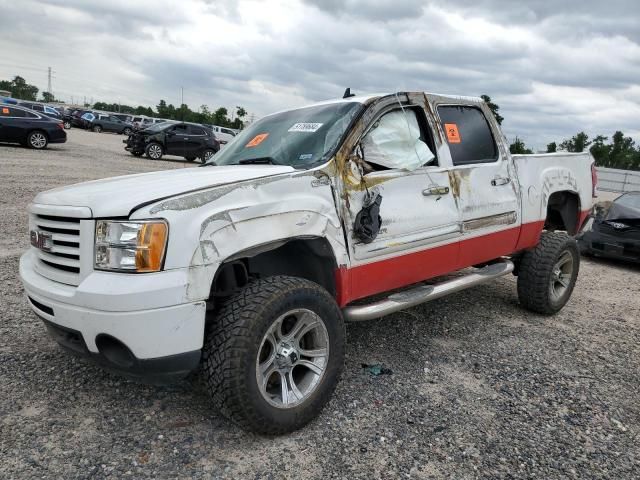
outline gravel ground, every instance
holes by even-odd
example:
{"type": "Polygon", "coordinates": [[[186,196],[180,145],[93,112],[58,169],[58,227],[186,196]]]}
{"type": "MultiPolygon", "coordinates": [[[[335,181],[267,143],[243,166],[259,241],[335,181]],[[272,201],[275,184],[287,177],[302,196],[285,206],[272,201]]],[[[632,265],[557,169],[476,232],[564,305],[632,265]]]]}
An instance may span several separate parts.
{"type": "Polygon", "coordinates": [[[375,321],[348,326],[348,352],[344,377],[324,413],[306,428],[289,436],[266,438],[244,433],[213,411],[199,382],[191,380],[169,387],[144,386],[124,380],[63,352],[47,336],[44,328],[27,307],[17,275],[19,253],[28,247],[26,206],[38,191],[78,181],[129,173],[187,166],[182,160],[154,162],[125,154],[120,136],[70,130],[68,143],[40,152],[0,145],[0,305],[4,314],[0,329],[0,478],[250,478],[254,479],[375,478],[640,478],[640,383],[637,372],[640,361],[640,267],[585,258],[572,300],[558,315],[549,319],[526,312],[518,306],[513,276],[375,321]],[[361,364],[382,363],[392,373],[372,377],[361,364]]]}

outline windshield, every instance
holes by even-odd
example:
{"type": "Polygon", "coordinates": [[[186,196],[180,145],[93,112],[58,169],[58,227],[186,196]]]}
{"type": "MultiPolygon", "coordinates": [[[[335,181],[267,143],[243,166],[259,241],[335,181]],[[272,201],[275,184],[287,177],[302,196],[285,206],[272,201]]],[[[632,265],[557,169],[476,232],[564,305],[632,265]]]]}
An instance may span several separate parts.
{"type": "Polygon", "coordinates": [[[270,163],[304,169],[327,161],[337,148],[353,119],[363,108],[362,104],[354,102],[341,102],[304,108],[270,115],[254,123],[237,135],[233,142],[229,144],[208,163],[218,165],[230,165],[250,163],[255,160],[259,163],[270,163]]]}
{"type": "Polygon", "coordinates": [[[155,132],[160,131],[171,125],[175,123],[176,122],[166,121],[165,122],[161,122],[152,124],[144,129],[146,131],[155,132]]]}

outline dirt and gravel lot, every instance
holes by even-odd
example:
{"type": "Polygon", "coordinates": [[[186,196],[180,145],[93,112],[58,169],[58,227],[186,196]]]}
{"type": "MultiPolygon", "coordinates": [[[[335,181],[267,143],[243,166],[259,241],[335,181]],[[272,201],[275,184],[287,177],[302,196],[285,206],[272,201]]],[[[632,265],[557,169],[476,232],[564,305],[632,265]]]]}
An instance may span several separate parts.
{"type": "Polygon", "coordinates": [[[182,160],[154,162],[125,154],[120,136],[70,130],[68,143],[40,152],[0,144],[0,431],[0,478],[250,478],[254,479],[377,478],[615,478],[640,478],[640,267],[585,258],[572,300],[556,317],[546,318],[521,310],[516,297],[514,276],[375,321],[348,326],[348,352],[344,377],[324,414],[300,432],[277,438],[264,438],[242,432],[211,409],[206,392],[193,379],[168,388],[140,385],[107,373],[62,351],[46,334],[43,325],[28,309],[17,275],[19,254],[28,246],[27,205],[38,191],[79,181],[129,173],[189,166],[182,160]],[[381,363],[393,373],[373,377],[361,364],[381,363]]]}

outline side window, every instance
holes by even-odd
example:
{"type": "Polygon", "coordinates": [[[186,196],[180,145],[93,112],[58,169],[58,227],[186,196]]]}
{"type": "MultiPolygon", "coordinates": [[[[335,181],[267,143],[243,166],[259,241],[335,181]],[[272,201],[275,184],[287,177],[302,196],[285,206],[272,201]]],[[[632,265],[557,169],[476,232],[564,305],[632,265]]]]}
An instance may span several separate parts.
{"type": "Polygon", "coordinates": [[[187,125],[183,124],[177,124],[173,129],[176,133],[181,134],[187,134],[188,132],[188,130],[187,125]]]}
{"type": "Polygon", "coordinates": [[[24,111],[24,117],[27,118],[40,118],[37,114],[30,112],[24,111]]]}
{"type": "Polygon", "coordinates": [[[463,165],[498,161],[498,153],[495,141],[488,122],[480,108],[468,106],[439,106],[438,113],[443,125],[454,165],[463,165]]]}
{"type": "Polygon", "coordinates": [[[42,105],[33,105],[32,109],[35,111],[42,112],[44,111],[44,109],[42,105]]]}
{"type": "Polygon", "coordinates": [[[374,123],[360,142],[361,153],[365,162],[375,170],[386,169],[397,169],[413,170],[426,165],[432,166],[437,165],[437,160],[432,148],[429,147],[431,136],[423,117],[420,117],[420,109],[408,107],[406,108],[393,110],[385,114],[374,123]]]}
{"type": "Polygon", "coordinates": [[[25,117],[25,111],[18,109],[6,106],[2,106],[1,108],[0,106],[0,116],[5,117],[21,117],[19,118],[25,117]]]}
{"type": "Polygon", "coordinates": [[[205,134],[204,128],[203,130],[202,128],[195,126],[190,126],[190,131],[188,132],[192,135],[197,135],[204,136],[205,134]]]}

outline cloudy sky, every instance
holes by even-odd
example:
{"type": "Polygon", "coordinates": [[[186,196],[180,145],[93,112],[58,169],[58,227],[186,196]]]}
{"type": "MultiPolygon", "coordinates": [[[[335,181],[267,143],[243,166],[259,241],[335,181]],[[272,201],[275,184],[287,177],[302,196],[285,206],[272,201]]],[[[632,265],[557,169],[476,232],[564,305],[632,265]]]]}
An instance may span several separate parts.
{"type": "Polygon", "coordinates": [[[407,90],[473,95],[488,94],[499,104],[505,120],[503,127],[509,139],[517,135],[539,149],[550,141],[563,139],[582,129],[592,136],[622,130],[640,142],[640,0],[530,0],[519,2],[508,0],[298,0],[239,1],[223,0],[48,0],[0,0],[0,79],[8,79],[18,74],[46,90],[48,65],[54,69],[53,93],[66,100],[82,98],[131,104],[156,105],[160,99],[179,105],[181,86],[185,90],[185,102],[193,108],[205,103],[211,107],[241,105],[256,116],[341,95],[347,85],[356,93],[407,90]]]}

